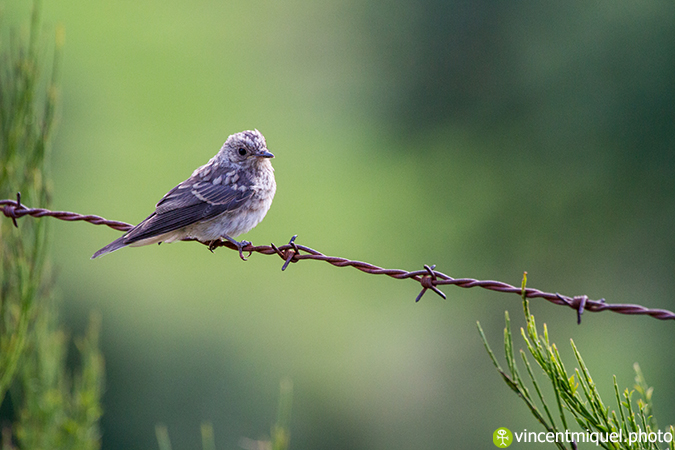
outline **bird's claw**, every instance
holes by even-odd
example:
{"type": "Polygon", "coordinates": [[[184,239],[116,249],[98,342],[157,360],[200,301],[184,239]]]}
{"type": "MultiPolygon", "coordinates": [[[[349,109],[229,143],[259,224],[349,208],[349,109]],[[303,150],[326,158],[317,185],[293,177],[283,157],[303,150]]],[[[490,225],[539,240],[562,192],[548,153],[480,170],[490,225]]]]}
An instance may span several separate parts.
{"type": "MultiPolygon", "coordinates": [[[[239,253],[240,258],[244,261],[248,261],[246,260],[248,259],[243,256],[243,248],[251,244],[251,242],[243,240],[242,241],[235,244],[239,253]]],[[[250,257],[253,251],[249,251],[249,253],[248,257],[250,257]]]]}
{"type": "MultiPolygon", "coordinates": [[[[244,240],[240,242],[233,239],[227,236],[223,236],[223,238],[230,242],[233,246],[234,245],[238,252],[240,257],[243,261],[247,261],[247,258],[243,254],[245,247],[251,244],[251,242],[244,240]]],[[[214,254],[214,249],[223,245],[223,239],[216,239],[215,240],[203,242],[207,245],[208,249],[214,254]]],[[[253,251],[248,250],[249,254],[248,256],[250,257],[253,251]]]]}
{"type": "Polygon", "coordinates": [[[214,253],[214,249],[217,248],[217,240],[213,240],[208,244],[208,248],[211,253],[214,253]]]}

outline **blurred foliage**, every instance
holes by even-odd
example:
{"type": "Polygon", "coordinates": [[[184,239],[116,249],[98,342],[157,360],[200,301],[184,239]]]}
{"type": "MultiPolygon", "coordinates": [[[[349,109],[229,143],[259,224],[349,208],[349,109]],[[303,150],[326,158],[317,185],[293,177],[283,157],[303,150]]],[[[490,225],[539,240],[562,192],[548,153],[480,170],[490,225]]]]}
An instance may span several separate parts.
{"type": "MultiPolygon", "coordinates": [[[[100,447],[98,424],[101,413],[100,401],[103,376],[103,360],[98,347],[99,319],[93,317],[86,336],[76,342],[81,359],[81,367],[72,378],[66,364],[69,341],[64,331],[59,329],[57,308],[52,290],[53,280],[47,256],[48,251],[47,220],[22,220],[19,228],[14,228],[11,220],[1,220],[0,227],[0,400],[2,406],[3,448],[48,449],[96,449],[100,447]]],[[[57,31],[52,67],[44,74],[46,59],[40,40],[40,3],[36,2],[33,8],[27,39],[11,25],[0,9],[0,139],[0,196],[7,198],[20,191],[22,203],[50,205],[49,144],[54,122],[60,49],[63,44],[63,30],[57,31]]]]}
{"type": "Polygon", "coordinates": [[[675,116],[675,89],[670,81],[674,78],[675,29],[672,6],[666,2],[587,2],[579,0],[556,4],[543,4],[539,2],[497,3],[484,0],[394,0],[368,2],[361,26],[375,45],[371,55],[376,72],[386,75],[373,103],[393,126],[391,131],[419,136],[451,122],[472,126],[484,131],[501,123],[514,128],[545,146],[579,144],[591,136],[622,147],[649,142],[647,152],[657,152],[665,137],[673,136],[672,121],[675,116]],[[542,127],[545,121],[557,121],[553,127],[542,127]],[[538,133],[545,130],[555,131],[547,136],[538,133]]]}
{"type": "MultiPolygon", "coordinates": [[[[286,379],[281,381],[279,399],[277,410],[277,418],[271,429],[271,435],[269,440],[258,440],[242,437],[239,442],[239,446],[246,450],[288,450],[290,447],[290,425],[292,398],[292,380],[286,379]]],[[[201,423],[201,428],[202,446],[203,450],[216,450],[213,428],[211,422],[201,423]]],[[[171,450],[172,448],[167,426],[163,424],[157,424],[155,429],[159,450],[171,450]]]]}
{"type": "Polygon", "coordinates": [[[100,401],[102,394],[104,371],[103,359],[98,347],[98,338],[100,330],[100,317],[93,315],[85,337],[74,340],[81,360],[81,365],[71,380],[70,371],[66,365],[68,342],[66,334],[57,328],[55,321],[56,312],[53,307],[47,313],[42,313],[35,328],[35,347],[26,356],[22,364],[20,379],[22,384],[18,390],[23,402],[16,425],[16,434],[20,448],[31,449],[73,449],[92,450],[100,448],[99,422],[102,412],[100,401]]]}
{"type": "MultiPolygon", "coordinates": [[[[18,192],[22,192],[24,202],[48,203],[49,191],[45,178],[45,152],[53,121],[54,103],[53,79],[49,84],[46,99],[37,98],[41,93],[38,89],[40,78],[38,60],[38,17],[37,9],[33,12],[29,45],[23,46],[14,30],[3,29],[0,37],[2,43],[0,61],[0,191],[3,198],[12,197],[18,192]]],[[[32,221],[24,226],[20,233],[13,229],[12,221],[1,221],[0,226],[1,270],[0,297],[2,304],[0,310],[2,317],[0,335],[0,398],[3,398],[13,379],[21,356],[28,342],[28,335],[38,315],[39,298],[46,297],[44,269],[45,264],[46,224],[41,221],[32,221]]]]}

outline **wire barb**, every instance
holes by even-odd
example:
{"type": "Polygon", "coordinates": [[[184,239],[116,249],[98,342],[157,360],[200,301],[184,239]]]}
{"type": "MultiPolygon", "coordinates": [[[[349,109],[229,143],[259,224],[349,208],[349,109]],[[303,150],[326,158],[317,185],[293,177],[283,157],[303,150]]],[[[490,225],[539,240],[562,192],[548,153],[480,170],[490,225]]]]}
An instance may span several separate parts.
{"type": "Polygon", "coordinates": [[[447,299],[446,295],[435,286],[437,279],[436,272],[434,272],[436,265],[429,266],[425,264],[424,267],[428,275],[422,275],[419,280],[419,281],[422,286],[422,291],[418,295],[415,300],[415,302],[419,302],[419,301],[428,289],[430,289],[436,293],[444,299],[447,299]]]}
{"type": "MultiPolygon", "coordinates": [[[[208,246],[212,250],[221,246],[236,250],[267,255],[277,254],[284,262],[282,272],[290,265],[304,259],[322,261],[337,267],[352,267],[362,272],[379,275],[385,275],[397,279],[412,279],[420,283],[422,289],[414,301],[419,301],[426,291],[430,289],[445,299],[445,294],[437,287],[441,285],[453,285],[464,288],[479,287],[494,291],[512,293],[523,296],[523,289],[502,282],[489,280],[479,280],[468,278],[454,278],[435,270],[435,266],[424,265],[424,269],[411,272],[399,269],[387,269],[365,262],[326,255],[309,247],[295,243],[297,235],[293,235],[288,244],[278,247],[272,243],[268,246],[255,246],[249,243],[241,249],[229,241],[204,242],[196,241],[208,246]]],[[[604,299],[592,300],[586,295],[570,297],[555,293],[549,293],[526,287],[524,294],[526,298],[542,298],[556,305],[567,306],[577,311],[577,322],[581,323],[581,317],[584,311],[597,312],[608,310],[621,314],[638,315],[645,315],[662,320],[675,320],[675,312],[663,309],[651,309],[635,304],[608,304],[604,299]]],[[[0,200],[0,209],[5,216],[11,218],[17,227],[16,219],[28,215],[35,217],[47,216],[67,221],[84,221],[97,225],[105,225],[118,231],[128,231],[134,226],[124,222],[107,220],[102,217],[93,215],[83,215],[72,212],[60,211],[52,211],[40,208],[29,208],[21,204],[21,196],[18,192],[16,200],[0,200]]]]}
{"type": "Polygon", "coordinates": [[[284,272],[288,266],[292,262],[297,262],[296,256],[300,254],[300,251],[297,246],[294,242],[298,235],[296,234],[289,240],[289,244],[282,246],[283,251],[277,247],[274,243],[269,244],[274,251],[278,255],[285,261],[281,269],[284,272]]]}
{"type": "Polygon", "coordinates": [[[11,219],[12,217],[13,225],[18,229],[18,225],[16,219],[17,218],[16,214],[16,210],[22,208],[21,201],[21,193],[17,191],[16,205],[12,210],[11,219]]]}

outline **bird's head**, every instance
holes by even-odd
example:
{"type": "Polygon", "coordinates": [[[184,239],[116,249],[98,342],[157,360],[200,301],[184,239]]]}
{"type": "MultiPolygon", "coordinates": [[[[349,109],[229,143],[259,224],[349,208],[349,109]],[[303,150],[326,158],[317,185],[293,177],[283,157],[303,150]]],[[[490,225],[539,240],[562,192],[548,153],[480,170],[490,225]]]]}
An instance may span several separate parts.
{"type": "Polygon", "coordinates": [[[275,157],[267,148],[264,136],[257,130],[247,130],[229,136],[219,153],[220,157],[232,163],[245,167],[257,166],[262,163],[269,164],[268,159],[275,157]]]}

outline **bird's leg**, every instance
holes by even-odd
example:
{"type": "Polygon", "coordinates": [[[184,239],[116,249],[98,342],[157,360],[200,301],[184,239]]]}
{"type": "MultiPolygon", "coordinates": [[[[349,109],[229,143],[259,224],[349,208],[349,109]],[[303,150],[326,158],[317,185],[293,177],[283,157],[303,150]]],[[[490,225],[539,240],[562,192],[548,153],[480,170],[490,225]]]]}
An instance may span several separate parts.
{"type": "MultiPolygon", "coordinates": [[[[245,261],[248,259],[243,256],[242,248],[250,244],[250,242],[245,240],[243,240],[240,242],[224,234],[221,236],[236,246],[239,253],[240,258],[245,261]]],[[[249,253],[249,257],[250,255],[252,253],[249,253]]]]}

